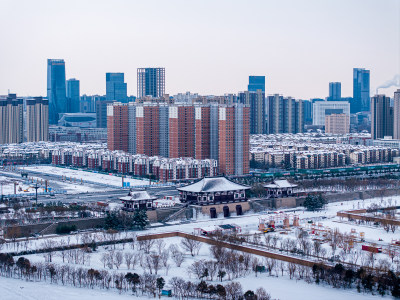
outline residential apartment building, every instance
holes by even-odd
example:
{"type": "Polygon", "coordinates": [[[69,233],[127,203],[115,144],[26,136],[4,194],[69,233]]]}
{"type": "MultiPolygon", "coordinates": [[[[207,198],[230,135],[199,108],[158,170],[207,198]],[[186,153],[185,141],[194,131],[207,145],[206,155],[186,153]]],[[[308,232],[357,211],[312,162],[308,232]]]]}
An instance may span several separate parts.
{"type": "Polygon", "coordinates": [[[393,114],[394,118],[393,123],[393,139],[400,139],[400,89],[398,89],[394,94],[394,98],[393,105],[394,103],[393,110],[393,114]]]}
{"type": "Polygon", "coordinates": [[[265,101],[265,94],[260,88],[256,91],[248,91],[242,92],[238,94],[238,102],[244,104],[248,105],[250,108],[250,134],[261,134],[266,133],[266,127],[265,116],[266,112],[265,101]]]}
{"type": "Polygon", "coordinates": [[[31,142],[48,141],[49,137],[49,104],[48,100],[41,97],[35,97],[32,99],[26,99],[26,141],[31,142]]]}
{"type": "Polygon", "coordinates": [[[350,127],[350,119],[349,115],[345,114],[333,114],[329,115],[326,115],[325,120],[325,131],[326,133],[337,134],[345,134],[349,133],[350,127]]]}
{"type": "Polygon", "coordinates": [[[303,100],[296,100],[290,97],[285,98],[281,95],[275,94],[267,97],[268,117],[268,126],[267,131],[269,134],[284,133],[299,133],[303,132],[304,123],[303,100]]]}
{"type": "Polygon", "coordinates": [[[23,99],[18,99],[15,94],[10,94],[0,98],[0,144],[22,143],[24,140],[23,130],[24,126],[23,111],[23,99]]]}
{"type": "Polygon", "coordinates": [[[121,150],[127,152],[129,151],[129,135],[128,126],[129,114],[128,105],[125,103],[116,102],[107,106],[107,144],[109,150],[121,150]]]}
{"type": "Polygon", "coordinates": [[[174,158],[189,157],[200,159],[217,159],[223,161],[220,171],[226,174],[232,174],[241,175],[249,172],[249,120],[250,108],[246,105],[241,104],[223,105],[216,104],[198,105],[155,103],[148,103],[130,103],[126,106],[118,102],[108,106],[108,122],[113,122],[108,125],[109,143],[108,150],[122,150],[135,154],[143,154],[149,156],[158,156],[174,158]],[[126,107],[127,111],[126,123],[116,120],[115,107],[126,107]],[[123,149],[124,143],[117,144],[122,134],[115,128],[120,128],[122,126],[127,134],[126,138],[127,150],[123,149]]]}
{"type": "Polygon", "coordinates": [[[385,136],[389,136],[393,137],[393,124],[394,118],[393,111],[393,107],[390,106],[390,98],[383,95],[376,95],[373,97],[371,97],[371,135],[372,139],[381,139],[385,137],[385,136]]]}

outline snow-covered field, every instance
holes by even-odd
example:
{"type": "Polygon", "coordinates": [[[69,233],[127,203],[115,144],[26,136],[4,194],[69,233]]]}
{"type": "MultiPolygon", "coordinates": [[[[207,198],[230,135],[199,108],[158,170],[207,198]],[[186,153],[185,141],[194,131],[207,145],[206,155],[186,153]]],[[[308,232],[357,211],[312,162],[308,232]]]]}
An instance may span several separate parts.
{"type": "MultiPolygon", "coordinates": [[[[117,176],[103,174],[81,170],[75,170],[66,168],[62,168],[53,166],[29,166],[24,168],[27,172],[31,171],[38,172],[45,174],[52,175],[67,176],[67,181],[71,179],[79,182],[82,180],[83,182],[88,181],[96,183],[118,187],[122,187],[122,178],[117,176]]],[[[131,187],[135,186],[146,185],[149,183],[147,180],[141,180],[130,178],[125,178],[123,182],[129,182],[131,187]]]]}
{"type": "MultiPolygon", "coordinates": [[[[372,295],[360,294],[354,289],[350,290],[334,289],[330,286],[318,285],[314,283],[307,283],[303,280],[290,279],[287,275],[276,277],[263,273],[256,275],[251,271],[246,277],[234,279],[242,284],[243,291],[252,290],[262,287],[271,295],[273,299],[289,300],[294,299],[335,299],[339,297],[343,297],[343,299],[377,299],[377,297],[372,295]]],[[[87,296],[89,300],[97,296],[101,299],[111,298],[119,299],[119,295],[114,291],[79,289],[72,287],[63,287],[59,285],[52,285],[39,282],[39,286],[43,286],[47,288],[42,290],[40,295],[34,294],[33,298],[26,299],[56,299],[62,295],[64,299],[75,299],[76,295],[87,296]]],[[[83,265],[71,264],[77,267],[93,268],[98,270],[102,269],[124,273],[131,272],[135,272],[142,275],[144,271],[137,262],[134,268],[130,267],[129,270],[124,262],[117,271],[115,267],[111,270],[102,263],[101,259],[102,255],[110,251],[131,252],[138,256],[138,245],[132,250],[129,244],[112,246],[99,247],[96,252],[90,253],[90,259],[83,265]]],[[[167,276],[166,269],[159,270],[157,276],[161,276],[168,282],[173,276],[181,277],[197,282],[198,280],[195,276],[187,271],[188,267],[195,261],[202,259],[207,260],[212,257],[209,250],[210,246],[203,244],[198,255],[193,258],[189,253],[185,253],[185,260],[179,268],[171,261],[167,276]]],[[[23,299],[24,294],[30,289],[34,289],[35,284],[18,280],[7,280],[3,282],[3,278],[0,279],[0,289],[5,289],[6,293],[10,298],[4,299],[23,299]],[[21,286],[23,290],[27,289],[27,291],[21,291],[21,286]]],[[[170,245],[176,245],[180,247],[181,238],[176,237],[163,240],[165,244],[163,248],[167,250],[170,245]]],[[[33,262],[39,263],[45,261],[44,255],[38,255],[23,256],[33,262]]],[[[63,264],[61,255],[54,255],[53,262],[59,264],[63,264]]],[[[208,281],[208,283],[219,284],[219,280],[214,279],[214,281],[208,281]]],[[[225,284],[231,282],[225,277],[222,283],[225,284]]],[[[125,299],[128,294],[124,294],[121,299],[125,299]]],[[[152,250],[157,251],[155,245],[152,250]]]]}
{"type": "MultiPolygon", "coordinates": [[[[28,195],[34,193],[35,193],[34,185],[38,182],[42,186],[38,189],[38,193],[45,192],[44,184],[44,180],[38,177],[33,176],[29,176],[29,180],[33,179],[33,181],[27,184],[27,179],[22,180],[17,178],[4,176],[0,176],[0,183],[3,183],[2,192],[3,190],[3,195],[14,195],[14,182],[17,182],[16,189],[16,194],[24,194],[28,195]]],[[[65,191],[69,194],[74,194],[99,191],[98,187],[91,184],[84,183],[79,180],[66,181],[62,181],[48,180],[48,189],[61,191],[65,191]]],[[[108,189],[102,186],[102,192],[108,189]]]]}
{"type": "MultiPolygon", "coordinates": [[[[263,287],[275,299],[335,299],[339,298],[346,299],[377,299],[381,296],[358,293],[355,288],[351,289],[336,289],[322,284],[308,283],[303,280],[289,279],[288,275],[270,276],[266,273],[262,273],[255,276],[254,272],[250,272],[244,277],[234,279],[242,284],[243,292],[263,287]]],[[[301,209],[282,210],[288,214],[295,214],[299,216],[301,226],[306,228],[310,219],[327,228],[337,228],[344,233],[348,233],[353,229],[365,233],[366,242],[386,244],[399,237],[399,232],[387,232],[381,227],[362,225],[345,222],[335,216],[338,211],[369,207],[372,204],[386,204],[388,199],[375,198],[375,199],[330,203],[323,212],[308,212],[301,209]],[[379,243],[378,239],[383,239],[379,243]]],[[[38,283],[27,282],[20,280],[0,278],[0,291],[4,291],[0,299],[54,299],[58,298],[67,299],[74,299],[79,296],[88,299],[96,298],[101,299],[119,298],[124,299],[131,296],[127,294],[119,295],[113,290],[108,291],[102,290],[79,289],[72,287],[66,287],[42,282],[38,283]],[[36,287],[43,287],[39,292],[35,293],[36,287]]],[[[188,223],[170,223],[170,226],[160,227],[152,227],[136,234],[145,234],[178,231],[193,233],[196,229],[225,224],[236,224],[242,228],[242,233],[253,233],[257,231],[260,218],[266,218],[270,215],[266,214],[252,214],[228,218],[208,219],[202,219],[188,223]]],[[[114,271],[123,273],[132,272],[143,274],[146,270],[137,264],[133,267],[128,268],[124,261],[118,269],[105,266],[102,260],[103,255],[112,251],[125,253],[129,252],[138,257],[141,252],[136,244],[133,250],[129,244],[99,247],[96,251],[88,254],[84,264],[75,264],[71,262],[63,261],[61,253],[53,256],[53,262],[59,265],[68,264],[76,267],[93,268],[100,270],[114,271]]],[[[209,245],[203,244],[198,255],[193,258],[189,253],[184,253],[185,260],[181,267],[177,267],[171,260],[169,269],[161,268],[158,275],[164,277],[167,283],[174,276],[182,277],[187,280],[198,281],[196,277],[186,270],[192,263],[201,259],[208,260],[212,258],[209,245]]],[[[177,245],[183,251],[180,237],[164,239],[163,251],[173,245],[177,245]]],[[[24,256],[32,262],[39,263],[45,262],[45,255],[41,254],[24,256]]],[[[44,239],[30,241],[27,249],[42,248],[44,239]]],[[[67,243],[74,244],[82,241],[84,234],[72,235],[67,243]]],[[[62,241],[67,242],[68,237],[62,236],[50,237],[54,244],[62,241]]],[[[291,230],[285,237],[296,239],[295,230],[291,230]]],[[[391,197],[392,203],[396,204],[400,201],[400,197],[391,197]]],[[[121,233],[118,238],[124,238],[132,233],[121,233]]],[[[20,251],[25,250],[24,242],[21,242],[20,251]]],[[[15,249],[8,247],[2,251],[14,251],[15,249]]],[[[229,283],[228,278],[224,278],[223,284],[229,283]]],[[[377,258],[383,258],[385,254],[378,254],[377,258]]],[[[217,284],[220,282],[214,279],[213,284],[217,284]]],[[[158,251],[154,245],[153,250],[158,251]]],[[[101,233],[92,233],[101,235],[101,233]]]]}

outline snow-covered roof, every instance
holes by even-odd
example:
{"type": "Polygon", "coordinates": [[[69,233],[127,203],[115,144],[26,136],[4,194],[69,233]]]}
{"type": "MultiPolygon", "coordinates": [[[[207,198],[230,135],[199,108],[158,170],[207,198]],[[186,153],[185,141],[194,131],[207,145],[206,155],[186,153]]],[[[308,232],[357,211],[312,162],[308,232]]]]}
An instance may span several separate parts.
{"type": "Polygon", "coordinates": [[[295,184],[293,184],[286,180],[276,180],[271,183],[264,186],[267,188],[293,188],[298,186],[295,184]]]}
{"type": "Polygon", "coordinates": [[[209,192],[222,192],[238,190],[245,190],[250,189],[250,187],[233,182],[224,177],[212,177],[208,178],[204,178],[199,181],[177,189],[180,191],[195,192],[202,192],[206,193],[209,192]]]}
{"type": "Polygon", "coordinates": [[[130,192],[128,195],[128,196],[121,197],[120,200],[125,201],[130,201],[149,200],[155,200],[158,198],[152,196],[146,191],[130,191],[130,192]]]}

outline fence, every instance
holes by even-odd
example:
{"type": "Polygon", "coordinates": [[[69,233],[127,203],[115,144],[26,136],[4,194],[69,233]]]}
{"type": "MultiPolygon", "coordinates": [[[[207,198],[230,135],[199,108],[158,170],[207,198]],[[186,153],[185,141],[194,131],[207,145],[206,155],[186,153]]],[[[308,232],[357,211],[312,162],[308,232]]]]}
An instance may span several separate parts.
{"type": "Polygon", "coordinates": [[[168,233],[153,234],[147,235],[137,236],[137,241],[156,239],[174,237],[178,237],[187,238],[208,244],[222,247],[243,252],[265,257],[274,259],[305,266],[309,267],[313,267],[313,265],[319,263],[319,261],[314,261],[297,258],[285,255],[263,250],[261,250],[249,247],[216,240],[208,238],[185,233],[181,232],[166,232],[168,233]]]}

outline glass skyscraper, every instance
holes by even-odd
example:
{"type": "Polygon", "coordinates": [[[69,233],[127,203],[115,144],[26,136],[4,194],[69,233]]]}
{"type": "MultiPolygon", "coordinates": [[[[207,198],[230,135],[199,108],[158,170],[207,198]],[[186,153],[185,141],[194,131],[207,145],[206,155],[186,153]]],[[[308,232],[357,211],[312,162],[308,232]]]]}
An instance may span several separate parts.
{"type": "Polygon", "coordinates": [[[137,90],[138,88],[137,95],[139,99],[146,96],[151,96],[156,98],[163,97],[165,93],[165,68],[137,68],[137,90]]]}
{"type": "Polygon", "coordinates": [[[329,85],[329,96],[328,100],[333,101],[337,101],[341,100],[341,82],[330,82],[329,85]]]}
{"type": "Polygon", "coordinates": [[[109,100],[115,100],[119,102],[126,103],[127,101],[127,85],[124,81],[124,73],[106,73],[106,99],[109,100]]]}
{"type": "Polygon", "coordinates": [[[65,65],[64,59],[48,59],[47,64],[47,97],[49,101],[49,124],[57,124],[59,118],[59,114],[67,112],[66,86],[65,65]]]}
{"type": "Polygon", "coordinates": [[[75,113],[80,112],[80,84],[79,80],[72,78],[74,79],[71,79],[67,80],[67,88],[66,92],[67,100],[67,112],[71,113],[75,113]]]}
{"type": "Polygon", "coordinates": [[[352,113],[356,113],[362,111],[370,111],[370,71],[363,68],[353,68],[353,100],[351,110],[352,113]]]}
{"type": "Polygon", "coordinates": [[[248,91],[255,92],[260,89],[265,93],[265,76],[249,76],[249,78],[248,91]]]}

